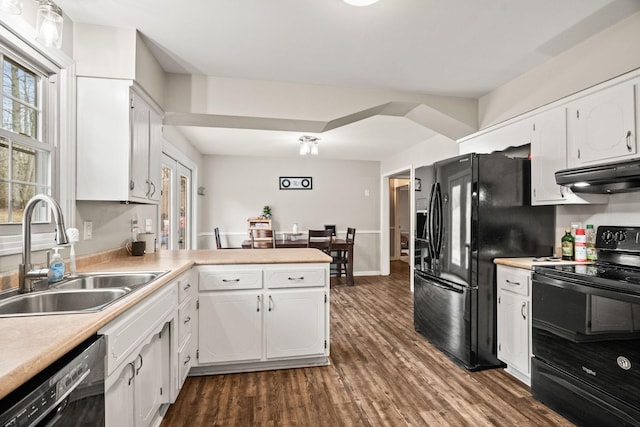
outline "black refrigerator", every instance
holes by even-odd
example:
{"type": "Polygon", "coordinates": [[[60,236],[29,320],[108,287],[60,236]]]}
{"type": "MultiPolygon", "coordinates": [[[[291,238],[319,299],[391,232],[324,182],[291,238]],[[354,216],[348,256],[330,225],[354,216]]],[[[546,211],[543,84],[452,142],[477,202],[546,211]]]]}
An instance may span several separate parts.
{"type": "Polygon", "coordinates": [[[492,260],[501,257],[550,256],[554,246],[555,210],[553,206],[530,206],[530,161],[522,158],[511,158],[501,154],[467,154],[416,169],[415,174],[422,183],[422,190],[416,193],[416,226],[414,268],[414,326],[417,331],[458,363],[471,370],[485,369],[502,365],[496,355],[496,268],[492,260]]]}

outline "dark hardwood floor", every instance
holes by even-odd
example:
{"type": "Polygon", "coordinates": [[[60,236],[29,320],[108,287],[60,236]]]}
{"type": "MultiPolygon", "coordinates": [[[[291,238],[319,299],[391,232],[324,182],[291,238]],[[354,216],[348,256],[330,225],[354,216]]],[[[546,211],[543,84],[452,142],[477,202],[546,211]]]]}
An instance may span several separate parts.
{"type": "Polygon", "coordinates": [[[161,427],[193,426],[572,426],[569,422],[534,399],[527,387],[499,369],[471,373],[458,366],[433,347],[413,330],[412,295],[409,289],[409,269],[407,264],[399,261],[392,264],[392,274],[388,277],[356,277],[356,287],[346,287],[336,282],[331,289],[331,366],[322,367],[188,378],[177,402],[169,408],[161,427]]]}

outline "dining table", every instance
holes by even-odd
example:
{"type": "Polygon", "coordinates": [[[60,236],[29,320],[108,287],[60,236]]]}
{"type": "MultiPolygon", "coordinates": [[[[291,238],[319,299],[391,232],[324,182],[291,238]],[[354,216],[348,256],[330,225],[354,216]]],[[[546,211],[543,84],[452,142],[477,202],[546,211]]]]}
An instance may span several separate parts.
{"type": "MultiPolygon", "coordinates": [[[[354,242],[339,238],[332,238],[331,249],[333,251],[345,251],[347,255],[347,262],[346,283],[349,287],[355,284],[353,272],[353,264],[354,242]]],[[[281,238],[279,239],[275,239],[275,248],[304,248],[308,247],[307,239],[302,238],[302,239],[281,238]]],[[[252,247],[251,240],[244,240],[242,243],[242,249],[249,249],[252,247]]]]}

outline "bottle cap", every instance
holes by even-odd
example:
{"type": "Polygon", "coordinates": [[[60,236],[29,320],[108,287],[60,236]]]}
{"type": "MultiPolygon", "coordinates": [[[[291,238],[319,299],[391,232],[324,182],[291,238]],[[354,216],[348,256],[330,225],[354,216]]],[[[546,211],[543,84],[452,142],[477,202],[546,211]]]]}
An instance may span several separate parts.
{"type": "Polygon", "coordinates": [[[571,231],[571,229],[567,228],[565,229],[565,233],[570,233],[571,231]]]}
{"type": "Polygon", "coordinates": [[[581,228],[578,228],[576,231],[576,235],[585,235],[585,229],[581,228]]]}
{"type": "Polygon", "coordinates": [[[586,227],[588,229],[592,229],[594,228],[593,224],[587,224],[586,227]]]}

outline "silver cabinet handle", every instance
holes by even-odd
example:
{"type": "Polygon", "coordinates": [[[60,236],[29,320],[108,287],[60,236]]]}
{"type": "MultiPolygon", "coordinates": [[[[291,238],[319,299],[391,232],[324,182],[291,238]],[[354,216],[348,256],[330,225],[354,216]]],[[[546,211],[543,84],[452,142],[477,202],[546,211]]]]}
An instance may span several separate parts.
{"type": "Polygon", "coordinates": [[[186,286],[183,287],[184,292],[185,291],[189,289],[190,289],[191,286],[190,283],[187,283],[186,286]]]}
{"type": "Polygon", "coordinates": [[[272,298],[270,294],[269,296],[269,306],[268,311],[271,312],[272,310],[273,299],[272,298]]]}
{"type": "Polygon", "coordinates": [[[511,285],[521,286],[521,284],[522,283],[518,282],[511,281],[507,279],[506,282],[507,283],[511,285]]]}
{"type": "Polygon", "coordinates": [[[524,320],[525,319],[526,321],[526,302],[523,302],[521,308],[521,314],[524,320]]]}
{"type": "Polygon", "coordinates": [[[631,130],[629,130],[626,135],[626,144],[629,152],[633,151],[632,150],[631,139],[632,134],[631,130]]]}
{"type": "Polygon", "coordinates": [[[190,355],[188,355],[183,364],[186,365],[190,362],[191,358],[190,355]]]}
{"type": "Polygon", "coordinates": [[[150,197],[151,197],[155,194],[156,190],[156,188],[155,184],[151,181],[149,183],[151,186],[151,190],[149,196],[150,197]]]}
{"type": "Polygon", "coordinates": [[[257,299],[257,312],[260,312],[261,298],[258,294],[257,299]]]}
{"type": "Polygon", "coordinates": [[[238,278],[234,279],[222,279],[222,282],[227,283],[234,282],[238,282],[241,280],[238,278]]]}
{"type": "Polygon", "coordinates": [[[190,322],[191,318],[189,317],[188,317],[184,320],[183,324],[185,324],[185,325],[190,322]]]}
{"type": "Polygon", "coordinates": [[[288,277],[288,280],[304,280],[304,276],[299,276],[301,277],[288,277]]]}

